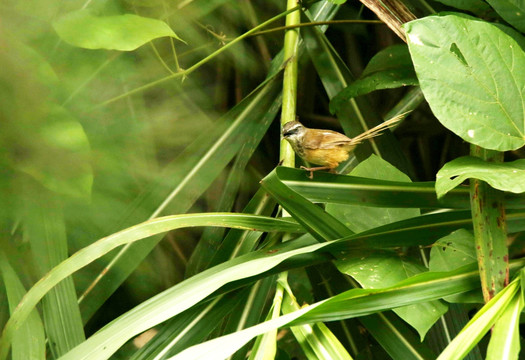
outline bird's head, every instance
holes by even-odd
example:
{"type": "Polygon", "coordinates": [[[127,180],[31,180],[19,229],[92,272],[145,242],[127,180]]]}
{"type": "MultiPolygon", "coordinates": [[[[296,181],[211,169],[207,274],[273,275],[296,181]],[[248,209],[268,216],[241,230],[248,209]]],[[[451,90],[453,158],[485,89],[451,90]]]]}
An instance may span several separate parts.
{"type": "Polygon", "coordinates": [[[307,130],[300,122],[296,121],[290,121],[292,122],[288,122],[283,126],[282,133],[283,138],[290,142],[292,145],[296,144],[301,141],[304,136],[304,135],[307,130]]]}

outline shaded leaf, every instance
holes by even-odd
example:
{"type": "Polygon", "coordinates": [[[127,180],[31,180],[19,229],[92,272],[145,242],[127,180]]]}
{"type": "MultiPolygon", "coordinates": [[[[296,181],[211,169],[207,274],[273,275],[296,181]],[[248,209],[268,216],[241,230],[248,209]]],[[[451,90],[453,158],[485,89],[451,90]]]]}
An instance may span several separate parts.
{"type": "Polygon", "coordinates": [[[53,27],[62,40],[73,46],[89,49],[104,49],[126,51],[134,50],[148,42],[161,37],[172,37],[176,39],[181,40],[166,23],[160,20],[138,16],[133,14],[127,14],[111,16],[95,16],[88,10],[82,9],[65,15],[53,23],[53,27]]]}
{"type": "Polygon", "coordinates": [[[470,11],[474,13],[479,13],[488,11],[491,8],[482,0],[435,0],[446,5],[460,9],[470,11]]]}
{"type": "Polygon", "coordinates": [[[410,56],[408,49],[405,45],[393,45],[377,53],[370,61],[364,70],[360,78],[352,83],[331,100],[330,109],[331,113],[336,113],[341,107],[345,103],[350,99],[377,90],[394,88],[411,85],[417,85],[418,82],[410,56]]]}
{"type": "Polygon", "coordinates": [[[411,55],[422,90],[433,112],[442,124],[466,141],[484,148],[503,151],[516,149],[525,145],[525,93],[525,54],[519,44],[514,38],[521,37],[516,33],[513,37],[509,35],[511,28],[504,31],[499,27],[466,15],[448,13],[416,20],[404,25],[411,55]]]}
{"type": "MultiPolygon", "coordinates": [[[[34,360],[45,359],[46,345],[44,329],[42,321],[36,309],[34,309],[29,315],[26,323],[19,327],[14,335],[13,340],[12,359],[17,360],[36,359],[34,360]]],[[[0,251],[0,271],[7,295],[10,312],[12,313],[26,292],[22,283],[14,270],[9,263],[3,251],[0,251]]]]}
{"type": "Polygon", "coordinates": [[[494,188],[504,191],[519,193],[525,192],[525,160],[521,159],[512,162],[504,163],[488,162],[476,157],[466,156],[456,159],[446,164],[439,171],[436,176],[436,192],[438,197],[442,197],[449,191],[465,181],[466,179],[471,178],[479,179],[488,183],[494,188]]]}
{"type": "Polygon", "coordinates": [[[487,0],[491,7],[495,9],[498,14],[506,21],[522,32],[525,32],[525,3],[521,0],[487,0]]]}
{"type": "Polygon", "coordinates": [[[466,230],[460,229],[440,239],[433,245],[430,253],[429,270],[437,272],[454,270],[463,266],[477,262],[476,253],[474,246],[474,238],[472,234],[466,230]]]}

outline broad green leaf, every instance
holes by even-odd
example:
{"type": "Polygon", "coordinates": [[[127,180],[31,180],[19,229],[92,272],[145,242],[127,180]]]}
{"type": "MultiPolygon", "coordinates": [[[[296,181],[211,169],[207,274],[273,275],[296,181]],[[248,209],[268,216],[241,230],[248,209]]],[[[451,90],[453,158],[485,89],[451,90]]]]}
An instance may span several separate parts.
{"type": "MultiPolygon", "coordinates": [[[[343,256],[336,264],[339,270],[351,276],[357,280],[364,289],[376,289],[389,287],[415,275],[428,271],[425,267],[414,262],[401,259],[395,252],[361,252],[351,251],[343,256]]],[[[447,307],[444,303],[437,301],[427,303],[423,303],[395,309],[394,312],[411,325],[418,331],[422,340],[433,324],[447,311],[447,307]]]]}
{"type": "MultiPolygon", "coordinates": [[[[477,257],[474,242],[474,236],[468,231],[463,228],[455,231],[448,235],[441,238],[433,244],[430,253],[429,270],[434,272],[451,271],[473,263],[477,263],[477,257]]],[[[465,293],[444,298],[448,303],[483,303],[483,298],[480,291],[476,290],[474,291],[465,293]]],[[[469,221],[470,224],[464,228],[472,228],[471,220],[469,221]]]]}
{"type": "MultiPolygon", "coordinates": [[[[27,321],[18,328],[13,337],[12,356],[12,360],[41,360],[46,358],[46,339],[43,325],[37,310],[35,308],[29,315],[27,321]]],[[[7,258],[3,251],[0,250],[0,272],[7,295],[7,300],[9,304],[9,312],[12,314],[14,310],[26,292],[22,283],[14,270],[9,263],[7,258]]]]}
{"type": "Polygon", "coordinates": [[[482,13],[487,12],[491,8],[482,0],[437,0],[437,1],[450,6],[460,9],[470,11],[474,13],[482,13]]]}
{"type": "Polygon", "coordinates": [[[431,271],[439,272],[444,271],[451,271],[460,267],[477,262],[476,253],[474,246],[474,237],[468,230],[460,229],[451,233],[451,234],[440,239],[433,245],[430,252],[429,269],[431,271]]]}
{"type": "Polygon", "coordinates": [[[433,112],[442,124],[466,141],[488,149],[503,151],[517,149],[525,145],[525,89],[525,54],[520,45],[514,38],[521,37],[516,33],[513,37],[509,35],[511,28],[504,31],[497,26],[466,15],[448,13],[416,20],[404,25],[411,55],[422,90],[433,112]]]}
{"type": "Polygon", "coordinates": [[[487,0],[491,7],[495,9],[498,14],[506,21],[520,31],[525,33],[525,3],[521,0],[487,0]]]}
{"type": "Polygon", "coordinates": [[[523,298],[519,292],[514,297],[494,326],[492,330],[491,337],[487,351],[487,360],[514,359],[518,360],[520,351],[520,332],[519,328],[520,324],[520,315],[524,307],[523,298]]]}
{"type": "MultiPolygon", "coordinates": [[[[336,262],[338,269],[353,277],[365,288],[382,288],[392,285],[417,273],[424,272],[425,268],[409,261],[402,260],[395,253],[371,254],[360,254],[353,251],[345,254],[345,258],[336,262]]],[[[383,208],[352,205],[328,204],[326,208],[328,212],[334,215],[339,219],[344,219],[347,226],[352,230],[358,233],[390,223],[416,217],[420,215],[419,209],[407,209],[383,208]]],[[[401,308],[393,311],[415,328],[423,339],[428,330],[442,314],[446,312],[446,306],[442,303],[438,301],[430,303],[414,305],[407,308],[401,308]]],[[[373,155],[358,165],[350,174],[354,176],[393,181],[411,182],[407,176],[387,162],[373,155]]]]}
{"type": "Polygon", "coordinates": [[[353,82],[330,101],[330,111],[335,114],[349,99],[372,92],[376,90],[396,88],[404,86],[417,85],[418,82],[410,56],[408,49],[405,45],[394,45],[379,52],[372,58],[364,70],[360,78],[353,82]]]}
{"type": "MultiPolygon", "coordinates": [[[[362,193],[363,205],[354,205],[328,204],[326,208],[327,212],[339,219],[344,219],[344,223],[353,231],[357,233],[390,223],[418,216],[420,215],[419,209],[404,209],[381,207],[372,207],[364,205],[368,202],[367,196],[362,193]]],[[[369,179],[405,182],[410,183],[410,178],[386,161],[374,155],[372,155],[355,167],[349,175],[369,179]]]]}
{"type": "Polygon", "coordinates": [[[525,160],[521,159],[506,163],[488,162],[476,157],[468,156],[458,158],[447,163],[439,171],[436,176],[436,192],[439,198],[443,196],[449,191],[465,181],[466,179],[473,178],[482,180],[488,183],[494,188],[504,191],[509,191],[515,193],[520,193],[525,192],[525,160]]]}
{"type": "Polygon", "coordinates": [[[519,290],[520,282],[516,279],[501,291],[478,311],[465,327],[453,340],[445,350],[439,355],[438,360],[459,360],[463,359],[473,347],[477,344],[493,325],[507,309],[511,305],[519,290]]]}
{"type": "MultiPolygon", "coordinates": [[[[232,333],[239,330],[253,326],[264,320],[265,311],[268,299],[276,289],[277,276],[270,276],[256,282],[253,286],[250,287],[250,291],[245,301],[241,301],[233,311],[222,333],[232,333]]],[[[255,346],[252,348],[248,345],[237,351],[231,360],[242,360],[246,359],[249,353],[255,352],[255,346]]],[[[273,346],[276,346],[275,341],[273,346]]]]}
{"type": "Polygon", "coordinates": [[[53,23],[53,27],[62,40],[71,45],[88,49],[104,49],[126,51],[134,50],[148,42],[161,37],[172,37],[176,39],[181,40],[166,23],[160,20],[138,16],[133,14],[128,14],[109,16],[96,16],[89,10],[83,9],[64,15],[53,23]]]}

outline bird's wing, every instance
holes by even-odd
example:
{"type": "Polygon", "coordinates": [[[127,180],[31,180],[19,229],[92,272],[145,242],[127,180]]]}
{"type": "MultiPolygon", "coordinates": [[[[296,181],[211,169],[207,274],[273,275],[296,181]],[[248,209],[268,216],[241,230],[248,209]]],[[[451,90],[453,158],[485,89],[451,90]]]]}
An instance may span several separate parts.
{"type": "Polygon", "coordinates": [[[305,148],[312,149],[329,149],[344,145],[350,144],[352,140],[346,136],[337,132],[329,130],[311,129],[316,131],[310,131],[305,135],[303,145],[305,148]]]}

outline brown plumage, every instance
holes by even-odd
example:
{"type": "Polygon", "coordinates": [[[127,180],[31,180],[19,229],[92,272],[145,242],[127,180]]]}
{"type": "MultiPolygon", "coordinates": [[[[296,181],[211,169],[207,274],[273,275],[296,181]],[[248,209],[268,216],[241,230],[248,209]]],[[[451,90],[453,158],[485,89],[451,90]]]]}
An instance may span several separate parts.
{"type": "Polygon", "coordinates": [[[313,171],[322,170],[329,170],[334,173],[336,167],[342,162],[348,159],[350,154],[358,144],[365,140],[379,135],[384,130],[393,126],[405,117],[406,113],[403,113],[353,138],[350,138],[336,131],[320,129],[312,129],[304,127],[300,122],[294,121],[286,123],[283,127],[282,133],[284,138],[289,142],[296,153],[298,155],[307,162],[321,166],[317,167],[307,168],[302,166],[301,168],[310,171],[310,178],[313,178],[313,171]]]}

